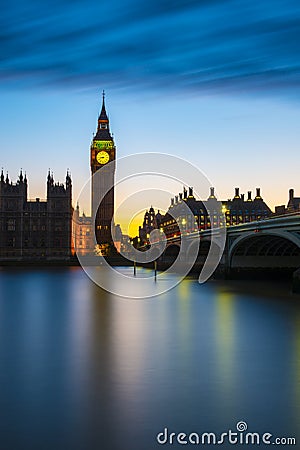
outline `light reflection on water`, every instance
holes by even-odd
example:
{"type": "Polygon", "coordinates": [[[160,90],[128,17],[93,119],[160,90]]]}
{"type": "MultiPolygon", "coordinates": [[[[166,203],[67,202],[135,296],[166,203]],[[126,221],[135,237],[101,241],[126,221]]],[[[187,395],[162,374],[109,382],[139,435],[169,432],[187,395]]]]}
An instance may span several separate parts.
{"type": "Polygon", "coordinates": [[[156,448],[155,437],[166,425],[171,431],[221,432],[234,427],[237,421],[245,419],[252,431],[269,432],[278,436],[299,436],[300,400],[300,298],[291,296],[287,289],[260,283],[214,281],[200,286],[196,280],[187,279],[166,294],[143,300],[129,300],[111,295],[95,286],[79,268],[53,270],[3,270],[0,274],[0,315],[1,401],[2,447],[17,450],[37,449],[52,450],[102,449],[115,450],[149,450],[156,448]]]}

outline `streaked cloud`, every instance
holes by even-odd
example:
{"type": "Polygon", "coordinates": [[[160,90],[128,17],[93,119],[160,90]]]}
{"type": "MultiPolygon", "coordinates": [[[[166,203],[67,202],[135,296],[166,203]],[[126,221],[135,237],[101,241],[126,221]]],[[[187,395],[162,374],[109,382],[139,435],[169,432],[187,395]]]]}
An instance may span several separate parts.
{"type": "Polygon", "coordinates": [[[0,78],[2,85],[32,86],[49,85],[93,86],[148,87],[193,90],[233,91],[259,93],[277,93],[281,95],[298,97],[300,92],[300,3],[295,0],[270,0],[259,2],[244,0],[211,1],[181,0],[157,0],[142,2],[136,0],[112,1],[46,1],[30,0],[23,2],[17,0],[2,6],[0,22],[0,78]]]}

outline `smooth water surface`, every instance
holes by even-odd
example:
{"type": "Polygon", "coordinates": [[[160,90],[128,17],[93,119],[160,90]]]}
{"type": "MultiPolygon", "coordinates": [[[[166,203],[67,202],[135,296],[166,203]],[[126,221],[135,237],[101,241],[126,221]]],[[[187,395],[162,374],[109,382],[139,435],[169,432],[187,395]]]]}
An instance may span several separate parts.
{"type": "MultiPolygon", "coordinates": [[[[0,272],[0,410],[1,450],[151,450],[157,448],[183,448],[182,444],[158,446],[155,436],[166,427],[173,432],[222,432],[234,428],[239,420],[247,421],[249,431],[268,432],[276,436],[293,436],[300,439],[300,297],[290,295],[287,286],[250,282],[213,281],[200,286],[196,280],[187,279],[166,294],[145,300],[130,300],[110,295],[93,284],[80,268],[61,268],[50,270],[21,270],[5,269],[0,272]]],[[[219,448],[233,448],[228,444],[219,448]]]]}

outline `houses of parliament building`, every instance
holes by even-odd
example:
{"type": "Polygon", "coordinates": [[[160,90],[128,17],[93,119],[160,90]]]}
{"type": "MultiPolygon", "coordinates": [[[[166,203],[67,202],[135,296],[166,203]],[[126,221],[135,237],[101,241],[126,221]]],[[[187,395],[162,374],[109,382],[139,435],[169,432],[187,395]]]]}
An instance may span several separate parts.
{"type": "MultiPolygon", "coordinates": [[[[49,170],[46,182],[46,199],[28,199],[28,180],[21,170],[15,183],[2,170],[0,176],[0,264],[9,261],[74,261],[75,252],[84,254],[92,249],[94,241],[101,248],[118,248],[123,237],[119,226],[113,223],[115,195],[114,188],[116,149],[109,127],[109,121],[106,111],[103,92],[102,106],[98,119],[97,129],[90,146],[90,166],[92,178],[91,207],[92,217],[80,216],[79,207],[73,210],[72,201],[72,180],[68,170],[64,183],[55,182],[53,175],[49,170]],[[119,244],[113,243],[111,229],[117,230],[119,244]],[[98,198],[103,199],[98,206],[98,198]],[[95,240],[93,235],[95,230],[95,240]]],[[[213,221],[214,226],[222,225],[231,226],[267,218],[271,216],[300,212],[300,198],[294,196],[294,191],[290,189],[288,205],[276,207],[274,214],[261,197],[260,189],[257,189],[256,196],[252,199],[250,191],[246,200],[236,187],[234,198],[221,202],[221,211],[216,206],[216,199],[213,187],[207,200],[196,200],[192,188],[184,188],[183,192],[171,200],[171,204],[166,214],[155,213],[153,207],[145,213],[144,222],[140,227],[138,241],[146,244],[151,231],[156,228],[162,229],[167,237],[171,237],[179,231],[174,219],[174,214],[186,223],[187,230],[193,231],[194,226],[201,231],[211,227],[213,221]],[[181,206],[184,201],[192,211],[193,217],[181,218],[181,206]],[[219,223],[221,219],[224,223],[219,223]]]]}
{"type": "Polygon", "coordinates": [[[9,176],[4,174],[2,169],[0,180],[0,260],[52,260],[69,259],[72,251],[71,233],[72,229],[72,182],[70,174],[67,172],[65,184],[55,182],[52,174],[48,173],[46,184],[47,197],[45,201],[38,198],[34,200],[28,199],[28,181],[21,171],[15,184],[9,180],[9,176]]]}

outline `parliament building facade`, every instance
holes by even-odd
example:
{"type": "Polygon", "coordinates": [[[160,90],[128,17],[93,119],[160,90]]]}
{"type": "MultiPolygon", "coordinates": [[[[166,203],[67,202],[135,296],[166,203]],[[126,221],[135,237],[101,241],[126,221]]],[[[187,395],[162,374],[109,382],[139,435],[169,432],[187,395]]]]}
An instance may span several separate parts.
{"type": "Polygon", "coordinates": [[[28,181],[21,171],[15,184],[9,180],[8,174],[6,178],[2,170],[0,178],[0,260],[25,260],[68,260],[72,253],[71,231],[72,227],[72,182],[69,172],[66,176],[65,184],[55,183],[53,176],[49,171],[46,184],[47,196],[45,200],[38,199],[32,200],[28,199],[28,181]]]}

